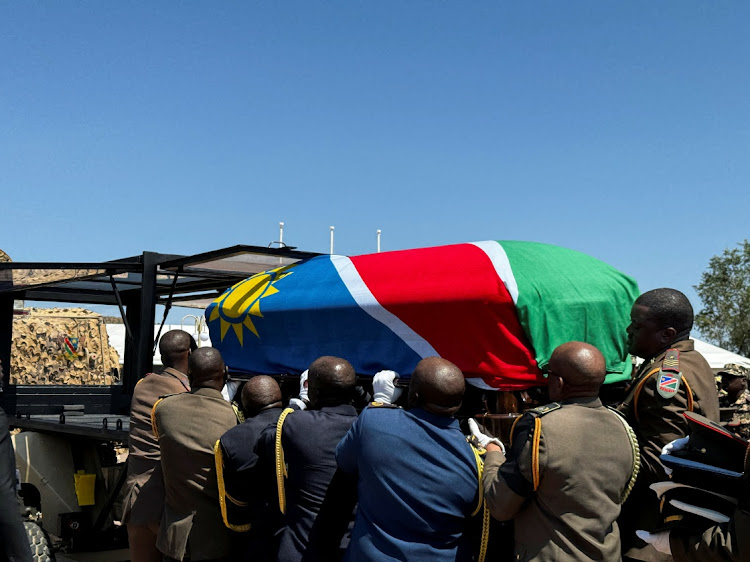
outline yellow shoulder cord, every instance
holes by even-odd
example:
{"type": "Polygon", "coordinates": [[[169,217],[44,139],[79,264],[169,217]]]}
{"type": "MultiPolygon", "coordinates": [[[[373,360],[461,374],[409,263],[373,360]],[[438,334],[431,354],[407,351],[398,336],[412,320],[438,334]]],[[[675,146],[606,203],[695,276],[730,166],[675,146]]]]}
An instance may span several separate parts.
{"type": "Polygon", "coordinates": [[[633,456],[633,465],[630,478],[621,496],[621,503],[624,503],[630,494],[636,482],[641,466],[641,458],[639,446],[637,438],[632,428],[622,416],[615,412],[613,413],[622,424],[628,436],[630,443],[633,456]]]}
{"type": "MultiPolygon", "coordinates": [[[[662,368],[658,367],[648,373],[638,384],[634,392],[633,407],[636,421],[640,422],[637,405],[640,393],[646,382],[655,374],[659,372],[662,368]]],[[[682,378],[686,388],[687,410],[693,412],[694,404],[693,392],[684,374],[683,373],[682,378]]]]}
{"type": "Polygon", "coordinates": [[[250,530],[252,524],[234,525],[229,523],[227,514],[226,501],[227,497],[233,503],[241,507],[247,506],[247,502],[242,502],[231,497],[226,491],[224,482],[223,465],[223,457],[220,442],[220,440],[217,440],[214,447],[214,454],[220,505],[223,522],[227,528],[237,532],[246,532],[250,530]]]}
{"type": "Polygon", "coordinates": [[[158,441],[159,435],[156,423],[155,413],[157,405],[164,399],[160,397],[154,404],[151,411],[151,422],[152,430],[153,434],[158,441]]]}
{"type": "Polygon", "coordinates": [[[532,445],[532,466],[533,490],[537,491],[540,482],[539,465],[539,451],[541,431],[541,419],[537,416],[534,421],[534,433],[532,445]]]}
{"type": "Polygon", "coordinates": [[[282,439],[282,428],[285,418],[295,410],[291,408],[286,408],[281,414],[277,422],[276,430],[275,443],[276,476],[277,484],[280,513],[285,514],[286,510],[286,501],[284,484],[284,480],[288,474],[283,452],[281,437],[282,439]]]}
{"type": "Polygon", "coordinates": [[[472,451],[474,455],[478,472],[478,504],[471,516],[475,516],[483,506],[483,513],[482,530],[479,555],[477,561],[484,562],[486,556],[488,545],[490,527],[490,513],[486,501],[484,501],[483,476],[484,463],[477,449],[471,444],[472,451]]]}
{"type": "Polygon", "coordinates": [[[515,419],[511,427],[509,435],[509,443],[512,447],[513,441],[513,436],[516,426],[523,416],[523,414],[522,414],[515,419]]]}
{"type": "Polygon", "coordinates": [[[682,381],[685,383],[687,399],[687,410],[692,412],[694,407],[694,403],[693,394],[689,384],[685,375],[682,375],[682,381]]]}

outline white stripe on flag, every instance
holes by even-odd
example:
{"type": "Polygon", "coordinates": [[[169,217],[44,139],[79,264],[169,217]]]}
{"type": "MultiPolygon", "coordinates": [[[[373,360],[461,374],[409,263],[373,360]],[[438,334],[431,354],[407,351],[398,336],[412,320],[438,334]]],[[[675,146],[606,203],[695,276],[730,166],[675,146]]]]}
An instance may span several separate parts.
{"type": "Polygon", "coordinates": [[[518,287],[507,256],[501,245],[495,241],[481,241],[471,243],[484,251],[490,259],[499,277],[504,284],[510,295],[514,303],[517,304],[518,298],[518,287]]]}
{"type": "Polygon", "coordinates": [[[347,256],[330,256],[331,261],[356,303],[369,315],[389,328],[400,338],[418,355],[422,358],[439,355],[430,344],[396,316],[381,306],[362,279],[356,268],[347,256]]]}

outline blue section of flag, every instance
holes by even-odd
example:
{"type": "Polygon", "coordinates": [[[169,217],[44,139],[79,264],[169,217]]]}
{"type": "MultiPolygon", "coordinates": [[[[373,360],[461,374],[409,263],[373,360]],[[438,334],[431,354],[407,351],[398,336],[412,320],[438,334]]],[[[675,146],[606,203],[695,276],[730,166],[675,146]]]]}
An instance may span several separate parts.
{"type": "Polygon", "coordinates": [[[232,328],[227,331],[222,342],[221,335],[221,317],[211,321],[211,313],[218,303],[211,303],[205,313],[213,346],[220,350],[230,370],[258,374],[302,373],[316,358],[325,355],[343,357],[351,362],[358,374],[373,375],[385,365],[402,374],[410,374],[420,358],[408,345],[389,328],[366,313],[355,302],[328,256],[319,256],[293,267],[287,276],[275,282],[273,286],[278,292],[259,299],[259,306],[262,317],[249,315],[260,337],[244,327],[242,346],[232,328]]]}
{"type": "Polygon", "coordinates": [[[669,375],[662,375],[660,382],[660,385],[665,386],[673,386],[677,383],[677,379],[669,375]]]}

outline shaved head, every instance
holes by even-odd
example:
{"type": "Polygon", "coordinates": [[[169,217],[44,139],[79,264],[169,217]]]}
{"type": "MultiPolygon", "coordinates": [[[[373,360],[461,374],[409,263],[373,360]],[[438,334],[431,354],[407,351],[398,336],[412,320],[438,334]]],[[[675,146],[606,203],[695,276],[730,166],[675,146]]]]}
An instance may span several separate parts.
{"type": "Polygon", "coordinates": [[[251,418],[262,410],[275,405],[281,406],[282,396],[281,390],[277,381],[272,377],[263,375],[259,375],[252,378],[243,386],[241,398],[242,404],[245,411],[251,418]]]}
{"type": "Polygon", "coordinates": [[[606,361],[601,352],[595,346],[582,342],[573,341],[558,346],[553,352],[548,365],[548,372],[550,379],[550,398],[555,401],[570,397],[597,396],[600,388],[606,378],[606,361]]]}
{"type": "Polygon", "coordinates": [[[412,375],[409,390],[409,407],[419,407],[436,414],[452,416],[460,408],[465,390],[465,380],[462,371],[455,365],[449,361],[438,357],[428,357],[418,363],[412,375]]]}
{"type": "Polygon", "coordinates": [[[325,406],[333,406],[347,404],[352,400],[356,383],[356,374],[353,367],[346,359],[330,356],[324,356],[315,360],[308,369],[308,385],[311,407],[318,408],[325,406]]]}
{"type": "Polygon", "coordinates": [[[172,367],[185,372],[186,369],[178,368],[182,364],[186,368],[189,353],[197,348],[197,346],[192,336],[183,330],[172,330],[165,333],[161,338],[159,342],[159,348],[162,360],[162,364],[166,367],[172,367]]]}
{"type": "Polygon", "coordinates": [[[225,364],[221,355],[217,349],[210,347],[205,347],[197,349],[191,353],[189,360],[188,376],[191,384],[191,389],[204,388],[213,388],[219,390],[223,388],[226,378],[225,364]]]}

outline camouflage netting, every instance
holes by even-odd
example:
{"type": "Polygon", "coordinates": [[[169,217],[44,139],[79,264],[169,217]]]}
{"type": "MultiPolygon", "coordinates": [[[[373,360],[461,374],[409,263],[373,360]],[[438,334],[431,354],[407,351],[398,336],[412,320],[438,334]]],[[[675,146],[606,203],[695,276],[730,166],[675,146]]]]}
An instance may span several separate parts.
{"type": "Polygon", "coordinates": [[[105,324],[99,314],[80,308],[45,309],[31,308],[24,310],[29,314],[14,316],[10,377],[11,384],[36,384],[109,385],[117,382],[119,369],[119,357],[117,352],[109,343],[105,324]]]}

